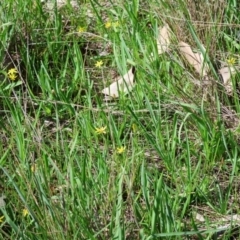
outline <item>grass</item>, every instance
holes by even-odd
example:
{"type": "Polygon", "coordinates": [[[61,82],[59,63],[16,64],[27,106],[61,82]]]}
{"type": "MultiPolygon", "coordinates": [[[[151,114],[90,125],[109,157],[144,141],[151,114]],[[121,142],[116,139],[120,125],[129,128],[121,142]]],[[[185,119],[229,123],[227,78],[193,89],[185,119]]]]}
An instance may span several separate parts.
{"type": "Polygon", "coordinates": [[[239,239],[239,133],[238,122],[239,104],[238,89],[239,73],[232,77],[233,94],[229,95],[221,84],[218,74],[218,63],[232,57],[236,59],[236,69],[239,62],[239,21],[237,1],[226,1],[218,6],[205,0],[201,5],[180,0],[170,1],[68,1],[62,6],[51,1],[46,2],[25,0],[17,1],[9,0],[0,4],[1,47],[0,52],[1,70],[0,103],[1,109],[0,176],[0,239],[7,239],[207,239],[239,239]],[[202,52],[206,63],[210,68],[208,76],[214,84],[209,87],[195,85],[193,80],[200,78],[179,53],[177,45],[179,41],[184,41],[202,52]],[[135,88],[128,94],[122,94],[116,99],[106,102],[100,91],[112,83],[115,77],[124,75],[131,67],[135,67],[135,88]],[[158,55],[156,39],[158,28],[168,23],[172,34],[169,52],[158,55]],[[221,113],[224,107],[231,113],[225,119],[221,113]],[[12,68],[17,70],[12,80],[8,72],[12,68]]]}

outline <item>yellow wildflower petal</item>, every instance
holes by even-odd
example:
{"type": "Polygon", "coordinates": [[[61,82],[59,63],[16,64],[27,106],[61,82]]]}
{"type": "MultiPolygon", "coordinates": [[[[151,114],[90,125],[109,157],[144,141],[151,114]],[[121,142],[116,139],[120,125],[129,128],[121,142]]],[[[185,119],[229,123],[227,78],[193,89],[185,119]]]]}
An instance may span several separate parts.
{"type": "Polygon", "coordinates": [[[106,128],[108,127],[104,126],[106,127],[95,128],[95,133],[100,134],[106,134],[106,128]]]}
{"type": "Polygon", "coordinates": [[[18,71],[17,70],[16,68],[12,68],[8,71],[7,75],[9,79],[13,81],[16,80],[18,71]]]}
{"type": "Polygon", "coordinates": [[[84,27],[79,27],[78,30],[79,33],[82,33],[86,31],[86,28],[84,27]]]}
{"type": "Polygon", "coordinates": [[[112,25],[112,23],[110,22],[106,22],[105,24],[105,28],[110,28],[112,25]]]}
{"type": "Polygon", "coordinates": [[[103,66],[103,61],[101,60],[99,61],[97,61],[95,65],[95,67],[101,68],[102,64],[103,66]]]}
{"type": "Polygon", "coordinates": [[[12,75],[13,74],[14,75],[18,73],[17,69],[16,68],[12,68],[8,71],[8,75],[12,75]]]}
{"type": "Polygon", "coordinates": [[[8,77],[10,80],[15,81],[17,77],[17,75],[13,74],[9,74],[8,77]]]}
{"type": "Polygon", "coordinates": [[[23,217],[26,217],[29,213],[29,212],[26,208],[24,209],[23,209],[22,213],[23,217]]]}
{"type": "Polygon", "coordinates": [[[117,148],[117,153],[120,154],[124,153],[126,148],[125,146],[122,146],[117,148]]]}
{"type": "Polygon", "coordinates": [[[236,62],[236,58],[230,57],[232,58],[227,59],[228,66],[229,65],[234,65],[236,62]]]}

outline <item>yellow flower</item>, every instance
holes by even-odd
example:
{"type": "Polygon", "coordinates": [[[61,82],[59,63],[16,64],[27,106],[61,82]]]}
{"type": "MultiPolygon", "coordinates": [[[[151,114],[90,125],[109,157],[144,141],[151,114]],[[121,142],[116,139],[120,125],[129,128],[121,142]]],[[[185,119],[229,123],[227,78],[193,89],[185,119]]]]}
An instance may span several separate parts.
{"type": "Polygon", "coordinates": [[[108,127],[104,126],[106,127],[95,128],[95,133],[100,134],[106,134],[106,128],[108,127]]]}
{"type": "Polygon", "coordinates": [[[17,70],[16,68],[11,68],[8,72],[7,74],[9,79],[13,81],[16,80],[18,71],[17,70]]]}
{"type": "Polygon", "coordinates": [[[112,23],[108,21],[108,22],[105,23],[105,28],[110,28],[112,25],[112,23]]]}
{"type": "Polygon", "coordinates": [[[23,217],[26,217],[29,213],[29,212],[25,207],[22,212],[23,217]]]}
{"type": "Polygon", "coordinates": [[[0,218],[0,222],[1,224],[4,220],[4,216],[1,216],[0,218]]]}
{"type": "Polygon", "coordinates": [[[95,67],[101,68],[102,64],[103,66],[103,61],[101,60],[99,61],[97,61],[95,65],[95,67]]]}
{"type": "Polygon", "coordinates": [[[84,27],[78,27],[77,31],[80,33],[82,33],[86,31],[86,28],[84,27]]]}
{"type": "Polygon", "coordinates": [[[120,154],[124,153],[126,148],[125,146],[122,146],[117,148],[117,153],[120,154]]]}
{"type": "Polygon", "coordinates": [[[18,73],[17,69],[15,68],[11,68],[8,72],[9,75],[16,74],[18,73]]]}
{"type": "Polygon", "coordinates": [[[15,81],[17,77],[17,75],[8,75],[9,79],[13,81],[15,81]]]}
{"type": "Polygon", "coordinates": [[[230,57],[232,58],[227,59],[228,66],[229,64],[230,66],[235,64],[236,62],[236,58],[230,57]]]}

